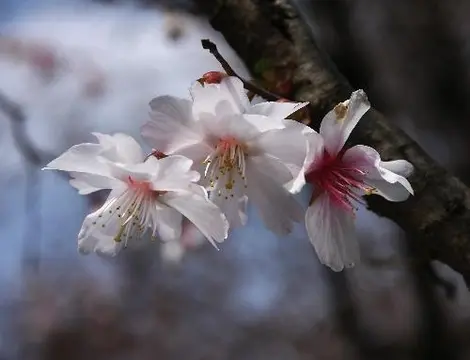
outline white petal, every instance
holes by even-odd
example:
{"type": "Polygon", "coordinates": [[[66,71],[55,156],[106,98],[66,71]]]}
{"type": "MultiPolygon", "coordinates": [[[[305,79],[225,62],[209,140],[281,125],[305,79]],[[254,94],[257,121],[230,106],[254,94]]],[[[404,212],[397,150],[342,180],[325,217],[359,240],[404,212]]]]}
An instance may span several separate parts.
{"type": "Polygon", "coordinates": [[[83,173],[76,173],[72,172],[70,174],[72,178],[69,182],[72,186],[79,190],[79,194],[86,195],[100,190],[107,189],[112,189],[117,187],[124,183],[116,179],[106,177],[102,176],[83,173]]]}
{"type": "Polygon", "coordinates": [[[143,138],[154,148],[167,154],[171,154],[180,149],[197,143],[202,141],[201,134],[198,132],[196,123],[192,117],[191,104],[190,100],[181,99],[169,96],[161,96],[152,100],[150,104],[152,111],[150,114],[151,119],[143,126],[141,130],[143,138]]]}
{"type": "Polygon", "coordinates": [[[197,171],[192,171],[193,161],[181,155],[174,155],[158,160],[154,158],[147,161],[155,166],[154,175],[151,179],[154,190],[167,191],[172,191],[187,188],[191,182],[196,182],[200,180],[200,175],[197,171]]]}
{"type": "Polygon", "coordinates": [[[275,119],[261,115],[251,114],[243,114],[243,119],[250,124],[256,128],[258,132],[265,132],[270,130],[281,129],[285,128],[286,124],[286,120],[280,119],[275,119]]]}
{"type": "Polygon", "coordinates": [[[296,193],[300,192],[305,184],[305,176],[307,172],[315,169],[318,159],[321,159],[325,150],[324,145],[323,138],[319,134],[314,131],[310,131],[305,135],[307,146],[306,155],[302,167],[295,178],[287,184],[286,187],[291,193],[296,193]]]}
{"type": "Polygon", "coordinates": [[[139,143],[132,137],[126,134],[118,133],[112,135],[97,133],[96,132],[92,134],[98,139],[100,144],[102,147],[102,152],[100,155],[111,161],[133,164],[142,162],[144,160],[145,156],[139,143]]]}
{"type": "MultiPolygon", "coordinates": [[[[115,256],[124,246],[123,242],[116,242],[114,239],[119,230],[119,221],[109,221],[104,228],[99,227],[94,224],[99,220],[99,217],[108,204],[106,202],[100,209],[86,216],[78,236],[78,250],[83,254],[89,254],[87,253],[95,252],[100,255],[109,256],[115,256]]],[[[112,195],[109,195],[107,202],[108,202],[112,195]]]]}
{"type": "Polygon", "coordinates": [[[51,169],[72,172],[82,172],[100,175],[109,175],[109,169],[104,162],[99,161],[98,157],[102,151],[102,147],[97,144],[84,143],[73,146],[57,158],[51,161],[44,169],[51,169]]]}
{"type": "Polygon", "coordinates": [[[288,235],[292,230],[294,221],[298,222],[301,221],[303,211],[301,207],[288,191],[282,186],[293,177],[288,169],[274,159],[269,159],[260,156],[258,157],[247,157],[246,168],[246,176],[248,185],[247,190],[248,199],[253,202],[257,208],[261,218],[267,228],[279,235],[288,235]]]}
{"type": "Polygon", "coordinates": [[[193,97],[193,115],[197,118],[203,114],[211,114],[220,117],[244,113],[250,106],[248,97],[241,81],[235,77],[227,77],[222,80],[220,84],[208,84],[202,85],[196,81],[190,90],[193,97]]]}
{"type": "Polygon", "coordinates": [[[275,119],[279,120],[287,118],[288,116],[309,104],[308,102],[299,103],[297,102],[261,102],[250,107],[247,111],[248,114],[254,114],[263,115],[268,117],[274,120],[275,119]]]}
{"type": "Polygon", "coordinates": [[[259,125],[265,126],[257,123],[261,116],[257,115],[244,115],[238,114],[221,117],[206,114],[199,119],[199,121],[205,134],[207,134],[206,139],[212,146],[216,146],[219,139],[226,137],[233,137],[240,141],[248,141],[259,135],[260,131],[259,125]]]}
{"type": "Polygon", "coordinates": [[[156,208],[152,210],[153,223],[160,239],[165,242],[173,241],[177,241],[180,239],[182,230],[182,222],[183,218],[181,214],[176,210],[164,204],[156,204],[156,208]]]}
{"type": "Polygon", "coordinates": [[[247,145],[250,149],[250,153],[259,151],[262,154],[267,154],[280,160],[284,163],[296,165],[299,169],[303,166],[307,150],[307,140],[304,134],[306,126],[298,122],[290,120],[284,120],[285,128],[264,132],[254,139],[250,141],[247,145]]]}
{"type": "Polygon", "coordinates": [[[361,145],[357,145],[347,150],[342,159],[347,162],[352,162],[363,169],[366,173],[367,183],[371,186],[375,188],[374,193],[382,196],[390,201],[403,201],[407,199],[409,195],[414,193],[410,183],[404,176],[410,175],[413,170],[412,164],[404,160],[400,160],[387,162],[382,162],[379,153],[371,147],[361,145]],[[396,173],[391,171],[395,169],[396,173]]]}
{"type": "MultiPolygon", "coordinates": [[[[247,203],[248,199],[246,195],[233,191],[233,192],[234,197],[224,195],[220,196],[216,190],[211,192],[210,197],[214,204],[219,207],[226,217],[229,223],[231,228],[233,228],[246,225],[247,220],[247,203]]],[[[235,185],[233,190],[237,187],[235,185]]]]}
{"type": "Polygon", "coordinates": [[[322,121],[320,129],[320,133],[324,139],[326,148],[331,155],[336,155],[342,148],[360,119],[370,108],[370,104],[364,91],[362,90],[358,90],[353,92],[350,99],[338,105],[326,115],[322,121]]]}
{"type": "Polygon", "coordinates": [[[227,94],[227,98],[230,98],[233,105],[237,109],[239,113],[244,113],[250,106],[250,102],[243,84],[239,78],[233,76],[229,76],[222,79],[220,85],[221,91],[227,94]]]}
{"type": "Polygon", "coordinates": [[[169,192],[161,197],[161,201],[177,210],[192,222],[212,244],[216,247],[216,242],[222,242],[228,237],[228,222],[218,207],[208,200],[207,195],[201,196],[200,190],[197,192],[183,191],[173,192],[169,192]]]}
{"type": "Polygon", "coordinates": [[[175,154],[183,156],[188,158],[193,161],[192,169],[196,171],[201,174],[204,173],[205,166],[203,162],[214,149],[205,143],[199,143],[183,148],[179,149],[175,154]]]}
{"type": "Polygon", "coordinates": [[[317,253],[320,262],[335,271],[341,271],[344,267],[348,268],[353,266],[359,262],[360,257],[358,244],[355,236],[354,221],[353,213],[346,212],[332,204],[326,194],[321,194],[308,208],[305,217],[305,222],[307,231],[309,238],[317,253]]]}
{"type": "Polygon", "coordinates": [[[414,169],[413,165],[409,162],[405,160],[394,160],[392,161],[382,161],[381,163],[381,167],[386,169],[394,173],[403,177],[408,177],[413,173],[414,169]]]}

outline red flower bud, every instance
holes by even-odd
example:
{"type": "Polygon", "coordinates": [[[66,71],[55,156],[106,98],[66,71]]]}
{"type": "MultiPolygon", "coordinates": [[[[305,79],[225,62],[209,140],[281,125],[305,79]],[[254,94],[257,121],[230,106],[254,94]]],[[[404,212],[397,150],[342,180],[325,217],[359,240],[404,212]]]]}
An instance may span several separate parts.
{"type": "Polygon", "coordinates": [[[203,74],[203,75],[198,81],[202,84],[219,84],[224,77],[227,77],[227,74],[222,72],[216,71],[210,71],[203,74]]]}
{"type": "Polygon", "coordinates": [[[164,153],[160,151],[153,149],[151,155],[156,157],[157,159],[161,159],[166,157],[169,156],[164,153]]]}

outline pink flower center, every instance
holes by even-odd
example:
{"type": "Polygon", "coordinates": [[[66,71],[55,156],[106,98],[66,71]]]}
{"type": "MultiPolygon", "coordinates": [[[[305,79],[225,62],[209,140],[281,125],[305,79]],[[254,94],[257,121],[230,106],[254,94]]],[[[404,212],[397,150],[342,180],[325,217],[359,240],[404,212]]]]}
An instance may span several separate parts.
{"type": "Polygon", "coordinates": [[[348,211],[352,211],[356,209],[353,205],[353,201],[362,203],[360,192],[370,193],[373,189],[365,183],[365,176],[366,172],[360,168],[358,164],[352,161],[345,162],[342,157],[343,153],[339,153],[337,156],[332,156],[325,150],[322,158],[317,162],[315,162],[313,169],[306,172],[306,181],[314,186],[315,190],[312,196],[312,200],[322,192],[326,192],[333,204],[342,208],[348,211]]]}
{"type": "Polygon", "coordinates": [[[156,197],[165,193],[165,191],[157,191],[153,189],[152,190],[151,184],[150,182],[138,180],[135,179],[128,175],[127,182],[129,189],[134,191],[140,195],[154,197],[156,197]]]}

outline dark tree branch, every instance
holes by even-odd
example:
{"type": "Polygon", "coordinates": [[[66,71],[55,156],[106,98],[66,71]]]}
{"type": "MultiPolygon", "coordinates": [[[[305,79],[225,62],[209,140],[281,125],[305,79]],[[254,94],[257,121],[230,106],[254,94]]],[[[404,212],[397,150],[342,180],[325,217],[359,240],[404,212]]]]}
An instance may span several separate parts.
{"type": "MultiPolygon", "coordinates": [[[[410,234],[411,241],[416,243],[421,259],[438,259],[462,274],[469,284],[470,278],[470,191],[463,183],[440,166],[424,152],[422,148],[400,129],[392,123],[387,121],[378,111],[371,109],[353,132],[350,142],[365,144],[378,149],[384,159],[406,159],[415,165],[415,171],[410,180],[417,194],[404,203],[391,203],[374,196],[368,198],[368,205],[371,210],[394,221],[410,234]]],[[[283,67],[293,69],[293,90],[291,98],[300,101],[309,101],[313,126],[318,126],[323,115],[338,103],[348,98],[353,90],[350,84],[340,73],[328,57],[317,45],[305,23],[291,4],[286,0],[216,0],[206,10],[213,27],[222,32],[228,42],[245,62],[249,69],[254,73],[259,62],[263,61],[279,68],[283,67]]]]}

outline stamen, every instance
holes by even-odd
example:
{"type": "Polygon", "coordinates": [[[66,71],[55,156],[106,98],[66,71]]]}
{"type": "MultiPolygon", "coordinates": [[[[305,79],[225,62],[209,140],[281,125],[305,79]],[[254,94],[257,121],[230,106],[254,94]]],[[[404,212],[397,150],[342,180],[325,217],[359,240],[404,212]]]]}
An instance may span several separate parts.
{"type": "Polygon", "coordinates": [[[366,194],[370,194],[374,192],[374,188],[367,184],[365,177],[366,172],[353,163],[345,163],[342,159],[342,153],[337,156],[330,156],[326,149],[320,162],[316,164],[315,168],[311,171],[307,171],[306,181],[314,185],[316,191],[326,192],[332,201],[332,202],[348,211],[352,211],[357,210],[353,203],[365,204],[359,193],[362,191],[366,194]]]}
{"type": "MultiPolygon", "coordinates": [[[[166,192],[152,190],[150,182],[137,180],[129,176],[127,179],[128,188],[120,195],[108,201],[102,211],[98,216],[97,220],[92,223],[104,230],[111,222],[118,222],[118,230],[113,239],[118,243],[124,241],[124,247],[126,247],[129,240],[136,238],[140,238],[148,229],[152,223],[152,217],[151,212],[152,204],[158,196],[166,192]]],[[[156,230],[154,226],[152,233],[155,235],[156,230]]]]}
{"type": "MultiPolygon", "coordinates": [[[[220,139],[216,147],[215,151],[206,158],[203,163],[206,167],[205,172],[205,177],[212,190],[217,190],[216,192],[218,196],[222,195],[222,190],[228,191],[230,193],[235,190],[236,183],[242,181],[246,188],[246,180],[245,171],[246,167],[245,158],[245,146],[232,137],[225,137],[220,139]]],[[[228,200],[228,195],[224,197],[228,200]]]]}

